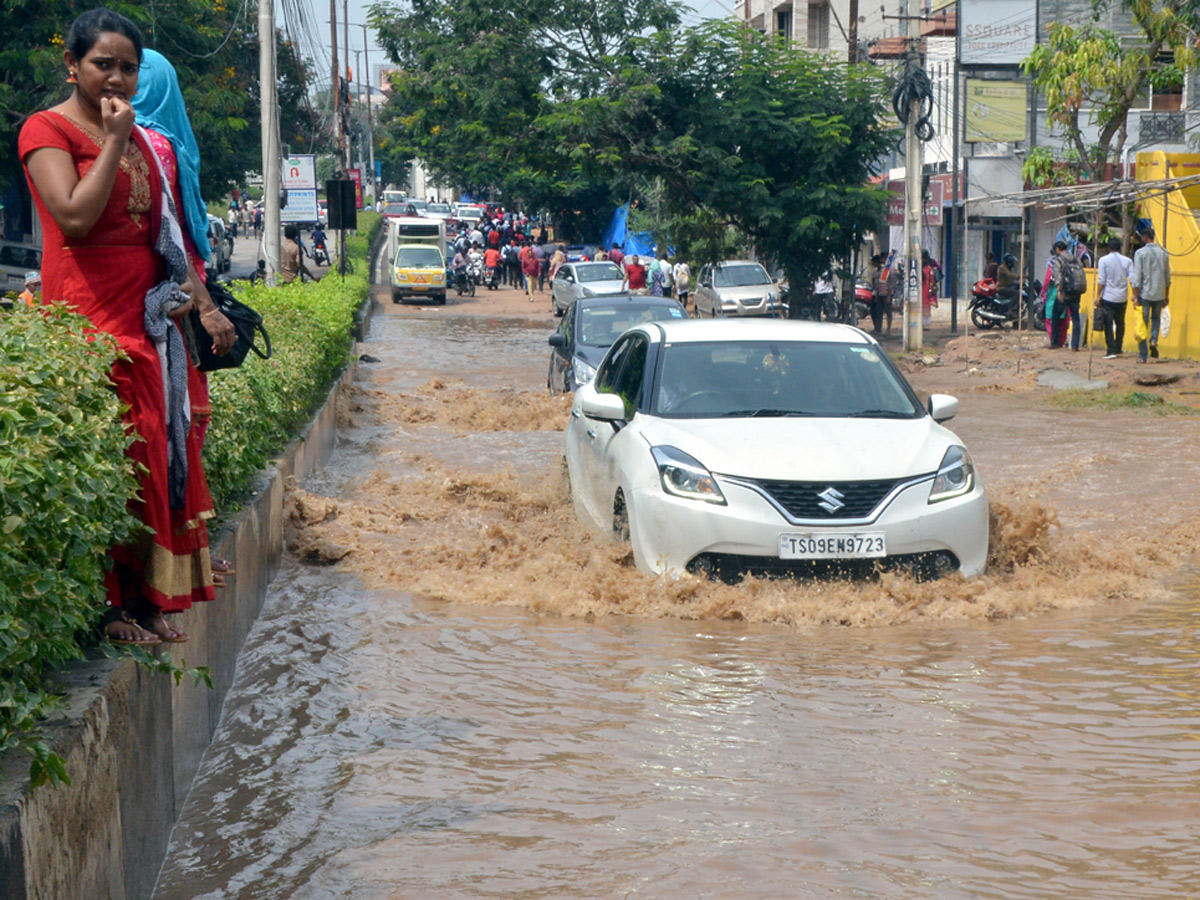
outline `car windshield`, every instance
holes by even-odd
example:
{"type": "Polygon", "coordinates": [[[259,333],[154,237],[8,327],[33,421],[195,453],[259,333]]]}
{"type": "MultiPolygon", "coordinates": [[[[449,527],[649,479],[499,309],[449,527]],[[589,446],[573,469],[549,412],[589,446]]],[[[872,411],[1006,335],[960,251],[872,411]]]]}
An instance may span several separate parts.
{"type": "Polygon", "coordinates": [[[770,284],[770,279],[761,265],[745,264],[722,265],[715,269],[714,276],[714,287],[739,287],[770,284]]]}
{"type": "Polygon", "coordinates": [[[383,216],[403,216],[409,214],[409,204],[405,203],[393,203],[385,206],[382,212],[383,216]]]}
{"type": "Polygon", "coordinates": [[[636,301],[622,301],[620,305],[583,307],[580,311],[578,334],[578,344],[593,347],[609,347],[628,328],[649,321],[685,318],[685,313],[675,304],[660,303],[656,304],[640,303],[636,301]]]}
{"type": "Polygon", "coordinates": [[[458,217],[461,219],[482,219],[483,215],[483,211],[477,208],[460,208],[458,212],[458,217]]]}
{"type": "Polygon", "coordinates": [[[394,265],[398,268],[443,268],[444,264],[441,254],[435,247],[421,246],[402,246],[397,251],[394,265]]]}
{"type": "Polygon", "coordinates": [[[623,276],[619,268],[613,263],[602,262],[588,265],[581,265],[576,267],[577,279],[579,283],[592,283],[602,281],[622,281],[623,276]]]}
{"type": "Polygon", "coordinates": [[[445,214],[449,215],[451,211],[449,204],[435,203],[427,204],[426,212],[430,213],[445,214]]]}
{"type": "Polygon", "coordinates": [[[689,418],[802,416],[807,417],[918,418],[924,413],[910,389],[877,346],[855,343],[771,340],[665,344],[662,350],[653,409],[656,414],[668,417],[689,418]]]}

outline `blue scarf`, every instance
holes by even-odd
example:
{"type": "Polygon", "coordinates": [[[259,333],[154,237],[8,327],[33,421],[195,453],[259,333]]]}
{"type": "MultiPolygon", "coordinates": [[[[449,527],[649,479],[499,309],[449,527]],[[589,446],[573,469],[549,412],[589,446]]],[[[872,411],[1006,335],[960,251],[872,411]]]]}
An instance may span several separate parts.
{"type": "Polygon", "coordinates": [[[175,70],[168,60],[154,49],[144,49],[137,92],[132,101],[138,124],[169,139],[175,154],[178,166],[178,179],[183,208],[180,212],[198,253],[207,261],[211,254],[207,235],[208,223],[206,205],[201,194],[199,178],[200,154],[187,113],[175,70]]]}

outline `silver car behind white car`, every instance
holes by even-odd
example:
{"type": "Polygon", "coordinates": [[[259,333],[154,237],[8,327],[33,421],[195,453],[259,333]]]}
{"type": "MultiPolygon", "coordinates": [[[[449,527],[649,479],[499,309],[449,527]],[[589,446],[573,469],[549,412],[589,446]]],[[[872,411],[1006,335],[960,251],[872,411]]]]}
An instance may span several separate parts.
{"type": "Polygon", "coordinates": [[[761,264],[751,260],[728,260],[701,268],[694,292],[695,317],[748,316],[783,316],[779,290],[761,264]]]}
{"type": "Polygon", "coordinates": [[[676,576],[685,571],[732,579],[745,572],[869,574],[879,568],[901,569],[926,579],[958,571],[969,577],[983,572],[988,552],[988,499],[966,447],[943,423],[958,411],[955,398],[934,393],[926,409],[877,343],[858,329],[836,324],[773,320],[719,321],[650,322],[627,331],[610,348],[591,383],[578,388],[563,441],[576,513],[593,528],[629,540],[639,569],[676,576]]]}
{"type": "Polygon", "coordinates": [[[624,291],[624,274],[616,264],[609,261],[566,263],[560,267],[551,283],[552,303],[555,315],[561,316],[573,301],[587,297],[619,294],[624,291]]]}

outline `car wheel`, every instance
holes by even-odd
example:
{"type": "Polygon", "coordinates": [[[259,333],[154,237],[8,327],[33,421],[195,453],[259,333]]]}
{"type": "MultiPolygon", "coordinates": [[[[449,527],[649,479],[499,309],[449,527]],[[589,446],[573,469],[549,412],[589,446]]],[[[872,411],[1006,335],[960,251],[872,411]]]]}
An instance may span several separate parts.
{"type": "Polygon", "coordinates": [[[400,304],[402,301],[402,295],[393,289],[392,294],[392,300],[394,304],[400,304]]]}
{"type": "Polygon", "coordinates": [[[627,544],[631,538],[631,534],[628,513],[623,492],[619,489],[614,500],[613,523],[613,534],[616,539],[627,544]]]}
{"type": "Polygon", "coordinates": [[[439,305],[445,306],[447,298],[444,292],[435,297],[435,302],[439,305]]]}

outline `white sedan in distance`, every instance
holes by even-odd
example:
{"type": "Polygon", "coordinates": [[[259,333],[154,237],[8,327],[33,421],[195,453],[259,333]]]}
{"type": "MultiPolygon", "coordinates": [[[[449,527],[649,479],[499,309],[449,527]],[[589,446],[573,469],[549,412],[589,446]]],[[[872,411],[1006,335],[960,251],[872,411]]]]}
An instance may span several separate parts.
{"type": "Polygon", "coordinates": [[[924,580],[958,571],[969,577],[983,572],[988,552],[988,499],[970,455],[957,436],[941,424],[957,413],[957,399],[933,393],[926,408],[877,342],[856,328],[827,322],[720,320],[647,322],[626,332],[610,348],[591,383],[578,387],[563,441],[575,510],[583,522],[631,543],[635,564],[644,571],[677,575],[685,571],[734,581],[744,573],[868,575],[881,568],[907,571],[924,580]]]}

